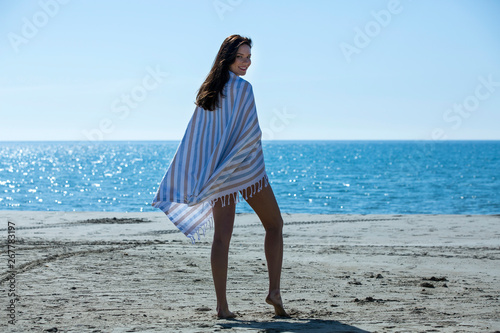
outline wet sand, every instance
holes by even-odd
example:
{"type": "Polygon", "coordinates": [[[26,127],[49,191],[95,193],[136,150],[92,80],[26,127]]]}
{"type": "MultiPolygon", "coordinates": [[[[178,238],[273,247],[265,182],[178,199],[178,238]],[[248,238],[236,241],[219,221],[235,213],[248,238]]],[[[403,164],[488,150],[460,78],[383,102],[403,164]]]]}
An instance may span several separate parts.
{"type": "Polygon", "coordinates": [[[255,214],[237,214],[229,259],[228,298],[230,309],[239,316],[234,320],[217,320],[215,316],[215,298],[210,267],[211,230],[194,245],[169,222],[163,213],[43,212],[0,211],[1,258],[0,275],[0,331],[7,332],[353,332],[500,332],[500,216],[453,215],[338,215],[284,214],[284,264],[282,276],[282,297],[292,319],[274,318],[272,307],[265,303],[267,291],[267,272],[263,247],[264,230],[255,214]],[[15,229],[15,279],[13,284],[7,268],[7,239],[9,222],[15,229]],[[8,303],[15,298],[15,324],[8,324],[8,303]],[[8,296],[11,287],[15,288],[16,298],[8,296]]]}

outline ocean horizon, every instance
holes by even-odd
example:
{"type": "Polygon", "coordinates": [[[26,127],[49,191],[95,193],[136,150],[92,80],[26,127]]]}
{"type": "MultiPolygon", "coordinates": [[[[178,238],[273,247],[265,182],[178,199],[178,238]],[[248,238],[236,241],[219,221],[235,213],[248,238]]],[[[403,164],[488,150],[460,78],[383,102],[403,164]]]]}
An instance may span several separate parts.
{"type": "MultiPolygon", "coordinates": [[[[411,140],[262,140],[267,173],[282,213],[345,214],[500,214],[500,140],[449,140],[443,141],[411,140]]],[[[43,211],[105,211],[126,212],[159,211],[149,205],[180,141],[135,140],[129,141],[0,141],[0,210],[43,211]]],[[[243,202],[237,205],[237,213],[253,212],[247,203],[243,202]]]]}

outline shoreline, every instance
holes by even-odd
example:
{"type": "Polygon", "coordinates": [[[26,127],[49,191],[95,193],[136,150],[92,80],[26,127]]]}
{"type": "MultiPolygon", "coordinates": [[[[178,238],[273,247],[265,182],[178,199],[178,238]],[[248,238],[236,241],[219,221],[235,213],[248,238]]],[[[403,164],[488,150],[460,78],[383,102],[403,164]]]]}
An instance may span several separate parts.
{"type": "MultiPolygon", "coordinates": [[[[210,267],[211,230],[195,244],[177,230],[162,211],[137,213],[89,212],[0,211],[0,233],[3,245],[7,242],[8,224],[15,226],[16,248],[16,325],[7,325],[10,332],[55,329],[65,332],[109,332],[142,331],[215,332],[223,329],[228,332],[273,330],[285,332],[493,332],[500,329],[500,320],[496,312],[500,305],[500,215],[438,215],[284,214],[284,261],[282,277],[282,291],[285,307],[292,315],[291,319],[273,318],[272,308],[265,303],[267,276],[263,246],[264,231],[256,215],[251,213],[237,214],[230,251],[228,278],[228,299],[231,309],[239,315],[235,320],[215,320],[215,300],[210,267]]],[[[5,296],[8,288],[7,258],[3,255],[5,263],[0,270],[0,290],[5,296]]],[[[7,298],[1,305],[0,322],[7,324],[7,298]]]]}

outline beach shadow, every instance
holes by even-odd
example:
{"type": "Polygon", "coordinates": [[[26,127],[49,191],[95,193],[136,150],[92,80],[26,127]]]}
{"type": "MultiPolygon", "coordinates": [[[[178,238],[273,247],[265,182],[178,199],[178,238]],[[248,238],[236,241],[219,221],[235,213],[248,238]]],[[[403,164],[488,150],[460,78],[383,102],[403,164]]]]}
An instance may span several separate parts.
{"type": "Polygon", "coordinates": [[[369,331],[363,330],[334,320],[312,319],[293,319],[289,321],[274,321],[266,322],[232,319],[224,323],[218,323],[223,329],[238,328],[251,329],[255,329],[263,333],[293,332],[322,333],[370,333],[369,331]]]}

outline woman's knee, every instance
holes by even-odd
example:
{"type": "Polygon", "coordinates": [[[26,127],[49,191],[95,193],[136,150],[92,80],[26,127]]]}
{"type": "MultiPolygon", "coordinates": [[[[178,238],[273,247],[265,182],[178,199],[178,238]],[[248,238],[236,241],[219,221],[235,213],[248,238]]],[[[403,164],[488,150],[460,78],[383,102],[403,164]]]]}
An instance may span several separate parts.
{"type": "Polygon", "coordinates": [[[231,238],[231,235],[218,235],[214,234],[213,243],[212,245],[217,247],[222,248],[228,249],[229,247],[230,242],[231,238]]]}
{"type": "Polygon", "coordinates": [[[217,245],[229,246],[230,241],[232,236],[232,227],[227,226],[229,227],[221,228],[217,228],[216,226],[213,239],[213,243],[217,243],[217,245]]]}
{"type": "Polygon", "coordinates": [[[277,232],[281,233],[282,232],[284,223],[282,217],[280,216],[276,216],[278,217],[275,217],[266,221],[262,221],[266,232],[277,232]]]}

